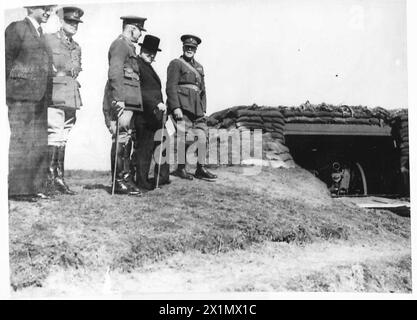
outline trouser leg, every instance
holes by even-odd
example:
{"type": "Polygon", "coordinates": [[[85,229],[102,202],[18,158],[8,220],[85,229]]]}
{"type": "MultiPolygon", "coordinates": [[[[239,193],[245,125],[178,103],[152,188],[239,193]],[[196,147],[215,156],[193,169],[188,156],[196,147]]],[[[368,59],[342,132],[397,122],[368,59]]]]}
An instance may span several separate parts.
{"type": "Polygon", "coordinates": [[[47,110],[44,100],[37,102],[7,100],[9,114],[10,132],[9,159],[9,196],[30,195],[34,195],[45,192],[47,186],[48,164],[47,127],[47,110]]]}
{"type": "Polygon", "coordinates": [[[137,160],[136,164],[137,172],[137,185],[141,188],[147,189],[149,190],[155,187],[149,182],[148,177],[152,160],[152,157],[154,149],[154,131],[147,128],[145,124],[142,120],[137,120],[135,125],[136,129],[137,141],[137,160]]]}

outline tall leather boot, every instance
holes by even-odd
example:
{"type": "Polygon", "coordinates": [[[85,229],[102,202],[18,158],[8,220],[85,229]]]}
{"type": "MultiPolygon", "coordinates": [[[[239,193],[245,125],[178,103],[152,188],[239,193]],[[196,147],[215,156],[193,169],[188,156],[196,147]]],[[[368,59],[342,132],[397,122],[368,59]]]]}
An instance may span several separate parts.
{"type": "Polygon", "coordinates": [[[58,193],[60,192],[56,189],[55,182],[56,175],[57,159],[58,151],[56,146],[48,145],[48,169],[46,187],[46,193],[49,195],[53,195],[58,193]]]}
{"type": "Polygon", "coordinates": [[[205,166],[199,163],[197,163],[197,168],[195,172],[195,177],[199,179],[204,179],[213,180],[217,178],[217,175],[214,174],[208,171],[205,167],[205,166]]]}
{"type": "Polygon", "coordinates": [[[77,194],[69,188],[65,181],[64,176],[64,170],[65,150],[65,146],[59,146],[61,147],[57,147],[57,155],[58,153],[57,160],[57,161],[55,183],[57,189],[64,194],[73,195],[77,194]]]}
{"type": "Polygon", "coordinates": [[[123,177],[124,181],[127,185],[130,190],[130,195],[139,195],[141,192],[139,188],[136,185],[133,179],[134,179],[134,172],[132,175],[132,164],[131,155],[133,146],[133,142],[131,138],[130,138],[128,142],[125,144],[122,152],[123,154],[123,173],[124,171],[123,177]]]}
{"type": "Polygon", "coordinates": [[[111,155],[112,179],[114,175],[114,170],[116,170],[116,176],[114,188],[116,194],[137,195],[141,195],[140,191],[137,187],[133,188],[129,182],[131,178],[128,171],[125,171],[125,168],[129,165],[126,159],[127,153],[125,149],[125,145],[123,143],[119,143],[118,149],[117,160],[117,168],[114,163],[115,159],[115,153],[116,145],[115,142],[112,146],[111,155]]]}

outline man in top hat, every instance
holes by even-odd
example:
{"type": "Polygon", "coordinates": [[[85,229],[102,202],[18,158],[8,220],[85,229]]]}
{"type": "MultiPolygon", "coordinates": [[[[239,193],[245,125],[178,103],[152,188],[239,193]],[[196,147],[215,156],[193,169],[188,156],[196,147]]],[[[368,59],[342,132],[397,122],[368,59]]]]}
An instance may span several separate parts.
{"type": "Polygon", "coordinates": [[[105,89],[103,104],[103,111],[106,125],[109,129],[113,138],[111,153],[111,158],[112,178],[114,173],[116,174],[116,180],[113,186],[115,193],[122,194],[139,195],[140,191],[134,183],[130,174],[130,157],[132,145],[131,135],[132,127],[132,119],[133,111],[124,109],[127,107],[132,108],[142,108],[140,89],[139,74],[139,69],[135,46],[144,30],[145,18],[133,16],[125,16],[120,18],[123,20],[123,33],[111,44],[108,55],[109,64],[108,79],[105,89]],[[118,135],[115,133],[118,128],[118,135]],[[117,155],[117,161],[114,160],[117,155]]]}
{"type": "Polygon", "coordinates": [[[157,179],[160,185],[169,183],[169,164],[164,164],[159,167],[158,159],[156,159],[157,165],[155,166],[154,183],[151,183],[148,179],[148,175],[152,160],[152,156],[157,145],[154,141],[155,132],[159,129],[163,129],[163,115],[167,109],[163,101],[161,82],[159,77],[151,65],[158,51],[162,50],[159,48],[160,38],[150,35],[146,35],[143,42],[139,44],[141,47],[138,60],[141,79],[141,86],[143,105],[143,112],[139,112],[135,114],[135,124],[137,145],[136,180],[137,184],[140,188],[149,190],[154,189],[157,179]],[[156,177],[159,173],[159,179],[156,177]]]}
{"type": "Polygon", "coordinates": [[[81,100],[79,90],[80,85],[76,79],[81,70],[81,49],[78,43],[73,40],[73,36],[77,33],[79,23],[84,22],[80,19],[84,13],[82,9],[75,7],[62,7],[61,29],[57,32],[53,34],[45,34],[45,40],[53,60],[52,83],[52,97],[48,109],[48,126],[49,174],[48,179],[51,192],[57,192],[72,195],[76,193],[68,187],[64,179],[64,170],[65,150],[69,133],[74,125],[76,120],[76,111],[81,107],[81,100]]]}
{"type": "MultiPolygon", "coordinates": [[[[174,118],[177,123],[177,132],[182,127],[178,125],[178,121],[184,121],[186,132],[194,131],[195,135],[203,135],[207,138],[207,128],[205,115],[206,111],[206,93],[204,79],[204,73],[202,65],[197,62],[194,57],[198,46],[201,42],[200,38],[196,36],[187,34],[180,37],[183,44],[183,54],[180,58],[172,60],[168,66],[166,87],[167,99],[167,105],[169,112],[173,114],[174,118]]],[[[216,179],[217,176],[208,171],[205,167],[205,159],[200,155],[194,177],[201,179],[216,179]]],[[[177,169],[174,174],[182,178],[192,180],[193,176],[187,172],[185,162],[186,164],[185,153],[183,159],[183,161],[179,160],[177,169]]]]}
{"type": "Polygon", "coordinates": [[[53,5],[26,7],[27,15],[23,20],[14,22],[8,25],[5,31],[6,88],[6,101],[9,113],[9,121],[11,130],[9,152],[9,196],[20,196],[41,197],[45,198],[47,170],[48,165],[47,132],[47,93],[49,86],[49,75],[51,68],[51,61],[44,40],[43,31],[41,25],[48,21],[53,5]]]}

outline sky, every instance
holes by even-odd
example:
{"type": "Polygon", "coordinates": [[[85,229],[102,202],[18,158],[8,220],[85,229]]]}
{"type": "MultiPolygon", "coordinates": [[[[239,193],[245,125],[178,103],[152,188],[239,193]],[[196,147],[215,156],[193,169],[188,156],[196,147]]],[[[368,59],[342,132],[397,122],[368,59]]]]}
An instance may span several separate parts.
{"type": "MultiPolygon", "coordinates": [[[[88,4],[85,0],[73,3],[84,10],[83,22],[74,38],[81,45],[83,69],[79,77],[83,106],[77,115],[77,122],[69,137],[67,148],[66,168],[108,170],[110,166],[110,153],[111,138],[105,126],[101,109],[108,68],[107,54],[110,44],[121,32],[121,15],[136,15],[148,18],[145,24],[146,33],[160,37],[162,52],[158,53],[153,66],[161,78],[165,97],[166,68],[171,60],[182,55],[180,37],[184,33],[197,34],[203,40],[196,53],[196,59],[204,66],[207,92],[207,114],[236,105],[298,105],[304,102],[375,106],[390,108],[408,107],[407,90],[406,1],[399,0],[314,0],[232,1],[161,1],[88,4]]],[[[9,9],[5,11],[4,26],[25,16],[25,10],[8,4],[9,9]]],[[[44,27],[45,32],[55,32],[59,26],[59,17],[53,15],[44,27]]]]}

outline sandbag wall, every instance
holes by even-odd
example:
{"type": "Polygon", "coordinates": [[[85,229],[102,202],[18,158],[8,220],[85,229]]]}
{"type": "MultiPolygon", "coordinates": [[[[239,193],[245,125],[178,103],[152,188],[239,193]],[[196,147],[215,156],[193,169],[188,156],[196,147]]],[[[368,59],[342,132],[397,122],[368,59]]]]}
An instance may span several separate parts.
{"type": "Polygon", "coordinates": [[[404,170],[409,170],[409,138],[408,117],[408,113],[406,109],[396,110],[393,114],[391,122],[392,130],[392,135],[396,143],[400,153],[401,169],[404,170]]]}
{"type": "MultiPolygon", "coordinates": [[[[261,165],[269,165],[280,166],[289,168],[295,166],[295,164],[289,150],[285,145],[284,131],[285,127],[285,122],[283,114],[277,108],[271,107],[261,107],[255,105],[251,106],[239,106],[220,111],[210,116],[208,120],[208,125],[220,129],[228,129],[226,130],[238,129],[240,132],[248,130],[253,130],[258,129],[262,130],[262,159],[266,161],[261,165]]],[[[249,143],[251,142],[242,140],[242,143],[249,143]]]]}
{"type": "Polygon", "coordinates": [[[401,157],[406,158],[407,165],[406,163],[406,165],[408,170],[409,154],[409,137],[408,118],[408,114],[406,113],[400,116],[400,126],[399,130],[400,136],[400,147],[401,157]]]}
{"type": "Polygon", "coordinates": [[[317,105],[312,105],[308,103],[303,104],[298,107],[281,107],[280,110],[284,116],[286,123],[327,124],[350,124],[373,125],[383,126],[388,124],[391,118],[391,114],[385,109],[378,107],[370,109],[363,106],[345,106],[347,105],[338,106],[328,105],[324,103],[317,105]]]}
{"type": "Polygon", "coordinates": [[[409,138],[408,117],[408,113],[407,109],[400,109],[398,110],[394,110],[392,114],[391,126],[392,128],[391,133],[395,141],[399,156],[399,162],[401,181],[401,195],[409,198],[410,190],[409,161],[409,138]]]}

